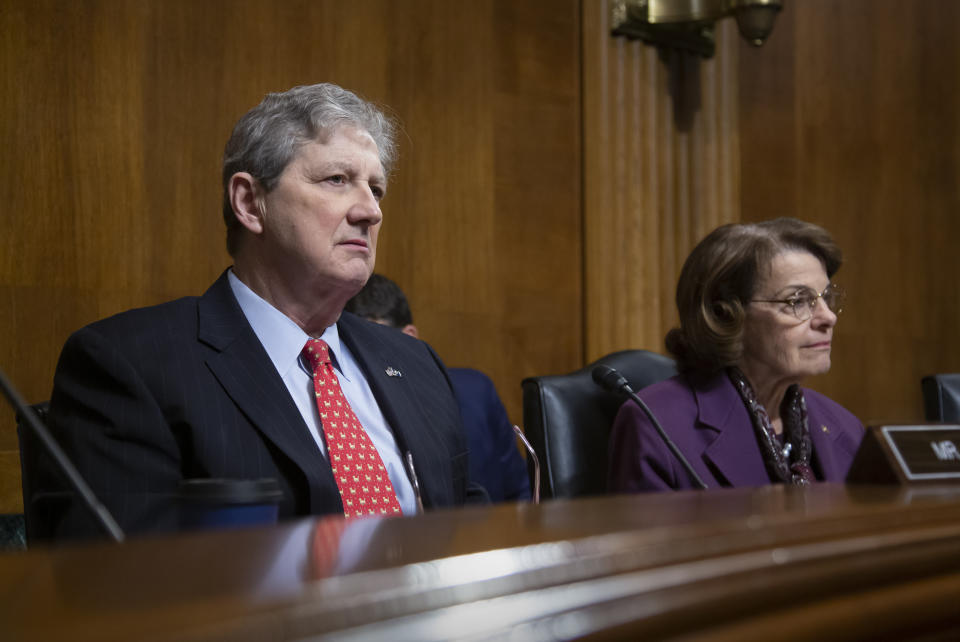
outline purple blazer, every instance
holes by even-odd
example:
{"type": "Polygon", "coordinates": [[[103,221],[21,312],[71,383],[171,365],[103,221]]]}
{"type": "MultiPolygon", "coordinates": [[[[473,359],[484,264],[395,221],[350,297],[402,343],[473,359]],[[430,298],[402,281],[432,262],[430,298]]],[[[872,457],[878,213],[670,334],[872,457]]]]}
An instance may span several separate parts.
{"type": "MultiPolygon", "coordinates": [[[[724,372],[702,381],[680,375],[640,390],[639,395],[658,419],[663,428],[709,488],[755,486],[771,484],[746,405],[724,372]]],[[[609,487],[613,492],[630,492],[696,488],[693,481],[661,439],[647,417],[636,403],[628,400],[619,410],[611,433],[609,487]]],[[[803,392],[808,412],[808,422],[813,448],[812,468],[819,480],[843,482],[864,433],[863,425],[854,415],[832,400],[805,387],[803,392]]]]}

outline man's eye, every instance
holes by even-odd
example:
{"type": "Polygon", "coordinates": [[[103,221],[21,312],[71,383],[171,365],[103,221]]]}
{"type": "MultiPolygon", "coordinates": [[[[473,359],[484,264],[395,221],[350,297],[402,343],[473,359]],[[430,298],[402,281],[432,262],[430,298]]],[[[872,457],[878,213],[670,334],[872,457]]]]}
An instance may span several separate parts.
{"type": "Polygon", "coordinates": [[[334,184],[339,185],[346,183],[346,177],[342,175],[334,175],[327,178],[326,180],[334,184]]]}
{"type": "Polygon", "coordinates": [[[371,191],[377,201],[379,201],[383,198],[384,194],[384,190],[379,187],[371,187],[371,191]]]}

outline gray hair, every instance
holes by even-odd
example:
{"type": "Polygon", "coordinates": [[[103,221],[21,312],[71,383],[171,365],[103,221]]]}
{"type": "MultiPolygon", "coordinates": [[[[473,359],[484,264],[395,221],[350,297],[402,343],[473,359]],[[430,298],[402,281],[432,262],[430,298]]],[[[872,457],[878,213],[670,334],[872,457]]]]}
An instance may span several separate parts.
{"type": "Polygon", "coordinates": [[[375,105],[334,84],[321,83],[313,85],[294,87],[284,92],[268,94],[261,103],[249,111],[237,122],[225,147],[222,172],[223,190],[223,215],[227,230],[227,249],[232,257],[237,248],[241,225],[234,215],[228,189],[229,180],[236,172],[246,172],[252,175],[268,194],[274,187],[279,177],[303,144],[326,140],[341,127],[353,126],[368,132],[376,144],[384,171],[389,175],[396,153],[395,122],[375,105]]]}

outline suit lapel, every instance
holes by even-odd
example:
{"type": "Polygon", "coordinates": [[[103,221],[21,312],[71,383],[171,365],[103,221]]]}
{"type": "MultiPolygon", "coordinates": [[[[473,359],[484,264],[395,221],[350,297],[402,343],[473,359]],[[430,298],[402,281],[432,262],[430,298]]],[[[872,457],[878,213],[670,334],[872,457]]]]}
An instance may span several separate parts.
{"type": "Polygon", "coordinates": [[[361,343],[352,340],[352,335],[348,332],[340,333],[360,365],[382,412],[392,428],[401,451],[408,449],[406,424],[400,418],[406,418],[408,422],[417,415],[417,408],[410,403],[410,372],[405,363],[390,358],[389,353],[384,352],[381,345],[379,350],[365,341],[361,343]]]}
{"type": "Polygon", "coordinates": [[[310,481],[310,503],[315,510],[325,502],[328,507],[331,500],[340,501],[331,471],[304,422],[286,387],[262,345],[249,325],[233,295],[225,272],[199,301],[198,339],[216,351],[205,361],[227,394],[238,408],[261,433],[300,468],[310,481]]]}
{"type": "Polygon", "coordinates": [[[392,428],[401,453],[409,449],[410,425],[419,419],[424,420],[410,390],[412,372],[409,364],[399,360],[395,350],[388,344],[381,341],[375,333],[366,332],[359,321],[344,314],[338,323],[340,338],[346,343],[362,370],[382,412],[392,428]]]}
{"type": "MultiPolygon", "coordinates": [[[[732,486],[745,486],[769,483],[769,478],[752,425],[752,421],[739,395],[724,374],[710,381],[706,386],[696,389],[699,408],[699,422],[717,431],[719,436],[705,449],[704,457],[732,486]]],[[[816,405],[808,408],[808,425],[814,454],[812,465],[818,479],[840,478],[842,470],[836,458],[837,447],[834,442],[841,436],[841,431],[824,419],[816,405]]]]}
{"type": "Polygon", "coordinates": [[[739,395],[725,374],[721,373],[707,382],[704,386],[695,388],[699,410],[698,423],[717,432],[717,436],[704,450],[704,458],[731,486],[750,486],[767,483],[769,479],[749,415],[739,395]]]}
{"type": "MultiPolygon", "coordinates": [[[[347,313],[343,313],[338,324],[339,336],[347,345],[363,371],[380,408],[394,434],[401,456],[410,451],[415,463],[429,461],[440,467],[449,459],[449,454],[431,452],[443,441],[432,432],[437,429],[430,420],[410,386],[418,385],[419,370],[417,365],[406,360],[396,348],[363,325],[367,323],[347,313]]],[[[431,478],[437,475],[444,479],[450,479],[452,472],[439,470],[423,470],[420,466],[416,466],[425,505],[431,506],[431,478]]]]}
{"type": "Polygon", "coordinates": [[[839,447],[834,443],[841,436],[841,431],[835,426],[831,427],[830,422],[825,420],[817,407],[808,405],[808,427],[813,449],[812,466],[819,479],[824,480],[841,478],[844,470],[837,460],[836,455],[839,447]]]}

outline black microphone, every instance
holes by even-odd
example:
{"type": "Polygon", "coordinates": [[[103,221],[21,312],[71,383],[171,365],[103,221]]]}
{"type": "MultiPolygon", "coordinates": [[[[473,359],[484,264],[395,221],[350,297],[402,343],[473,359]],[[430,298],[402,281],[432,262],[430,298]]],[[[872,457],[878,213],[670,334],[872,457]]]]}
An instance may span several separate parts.
{"type": "Polygon", "coordinates": [[[598,365],[592,371],[592,377],[595,383],[610,392],[625,393],[640,407],[650,420],[661,439],[681,464],[699,488],[704,489],[708,488],[664,430],[655,416],[646,404],[634,391],[627,380],[615,369],[605,365],[598,365]]]}
{"type": "Polygon", "coordinates": [[[80,496],[102,530],[116,542],[123,542],[125,538],[123,531],[103,504],[98,499],[77,470],[33,410],[20,396],[8,379],[2,369],[0,369],[0,386],[17,413],[25,419],[27,427],[41,443],[46,452],[52,457],[73,488],[80,496]]]}

